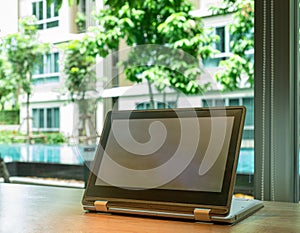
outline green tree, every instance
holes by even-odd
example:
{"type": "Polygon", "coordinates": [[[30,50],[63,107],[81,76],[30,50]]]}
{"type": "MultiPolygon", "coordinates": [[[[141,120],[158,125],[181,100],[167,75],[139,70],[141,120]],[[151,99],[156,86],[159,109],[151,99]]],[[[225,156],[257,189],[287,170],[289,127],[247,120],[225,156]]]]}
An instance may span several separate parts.
{"type": "Polygon", "coordinates": [[[18,100],[12,98],[14,95],[16,87],[15,80],[10,78],[9,73],[9,65],[8,63],[2,55],[0,52],[0,100],[1,110],[4,110],[5,104],[7,102],[8,102],[14,106],[12,107],[16,107],[16,102],[18,100]],[[12,103],[12,101],[16,101],[14,103],[12,103]]]}
{"type": "Polygon", "coordinates": [[[72,101],[76,103],[78,107],[79,113],[79,117],[80,121],[78,127],[78,136],[88,136],[88,143],[93,143],[92,139],[96,140],[96,131],[94,125],[94,119],[96,100],[94,94],[96,91],[96,83],[95,66],[96,54],[94,50],[94,40],[90,40],[92,38],[86,35],[83,39],[79,40],[74,40],[67,43],[61,46],[64,51],[65,58],[64,59],[64,71],[66,79],[64,85],[70,95],[72,101]]]}
{"type": "Polygon", "coordinates": [[[254,63],[253,54],[250,53],[254,48],[254,0],[223,0],[223,4],[212,8],[215,14],[233,14],[233,23],[229,25],[230,29],[231,36],[230,45],[230,51],[234,54],[226,60],[220,62],[219,66],[224,68],[222,70],[216,73],[216,78],[223,86],[225,90],[233,90],[239,88],[242,80],[245,78],[247,83],[253,88],[254,82],[254,63]]]}
{"type": "Polygon", "coordinates": [[[10,78],[14,79],[17,85],[16,89],[23,91],[26,95],[26,111],[27,115],[26,119],[27,125],[27,132],[28,140],[31,135],[30,128],[30,122],[29,103],[30,97],[32,90],[31,83],[32,85],[32,76],[35,69],[39,61],[39,58],[48,51],[49,45],[40,43],[38,39],[38,30],[36,22],[38,22],[34,16],[30,16],[19,19],[19,32],[7,36],[3,39],[4,51],[7,60],[10,64],[11,71],[10,78]]]}
{"type": "Polygon", "coordinates": [[[152,86],[154,85],[156,89],[162,92],[168,87],[185,94],[201,94],[207,87],[207,85],[199,85],[198,80],[199,76],[202,72],[199,63],[199,59],[205,59],[213,53],[213,49],[210,45],[214,39],[205,30],[201,19],[191,15],[192,6],[188,1],[180,0],[147,0],[143,1],[105,1],[110,7],[101,10],[96,16],[98,25],[94,30],[96,37],[96,45],[99,52],[100,56],[106,56],[110,50],[117,50],[121,40],[124,40],[128,46],[133,48],[128,55],[128,59],[124,63],[126,77],[133,82],[140,83],[145,79],[148,83],[151,106],[154,106],[152,86]],[[161,53],[163,49],[167,52],[165,54],[161,53]],[[160,45],[155,47],[150,45],[160,45]]]}
{"type": "MultiPolygon", "coordinates": [[[[133,82],[139,83],[146,79],[149,88],[150,102],[153,108],[154,104],[152,86],[154,85],[159,91],[163,92],[166,87],[174,89],[178,94],[182,92],[186,94],[201,94],[209,85],[199,85],[198,78],[202,71],[199,65],[199,60],[204,59],[211,55],[214,51],[210,45],[215,40],[204,28],[201,18],[194,17],[189,13],[193,8],[191,2],[184,0],[155,0],[137,1],[129,0],[125,1],[107,0],[103,2],[107,6],[96,14],[97,26],[93,30],[95,35],[94,48],[91,47],[91,54],[98,54],[103,58],[113,51],[118,50],[121,40],[125,40],[126,44],[131,47],[141,45],[145,45],[143,49],[135,48],[130,52],[126,61],[122,64],[125,68],[126,77],[133,82]],[[167,47],[168,54],[162,54],[161,51],[162,46],[167,47]],[[149,45],[161,45],[155,48],[149,45]],[[134,61],[140,61],[139,66],[134,61]]],[[[56,5],[60,8],[62,0],[56,5]]],[[[47,0],[49,5],[54,0],[47,0]]],[[[75,1],[69,1],[72,5],[75,1]]],[[[67,72],[71,72],[70,68],[67,72]]]]}
{"type": "Polygon", "coordinates": [[[66,76],[65,86],[70,94],[72,101],[80,99],[85,99],[87,92],[91,90],[95,90],[96,81],[95,70],[94,68],[95,64],[95,54],[91,53],[93,46],[93,40],[91,44],[89,38],[90,37],[86,36],[81,40],[74,40],[62,46],[65,55],[64,60],[64,72],[66,76]]]}

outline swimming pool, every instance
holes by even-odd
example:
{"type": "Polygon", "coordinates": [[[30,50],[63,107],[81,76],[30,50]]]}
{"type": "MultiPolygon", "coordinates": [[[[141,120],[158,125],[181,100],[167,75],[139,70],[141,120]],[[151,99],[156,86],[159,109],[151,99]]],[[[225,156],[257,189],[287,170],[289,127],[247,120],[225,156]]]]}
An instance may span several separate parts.
{"type": "Polygon", "coordinates": [[[75,154],[72,146],[64,145],[46,145],[38,144],[34,145],[22,144],[9,144],[11,145],[0,144],[0,152],[5,162],[19,161],[20,162],[41,162],[48,163],[71,164],[82,164],[83,160],[76,152],[75,154]]]}
{"type": "MultiPolygon", "coordinates": [[[[50,145],[36,144],[32,145],[24,144],[0,144],[0,152],[5,162],[19,161],[22,162],[37,162],[48,163],[71,164],[83,164],[85,160],[92,160],[94,155],[94,146],[86,147],[88,146],[82,147],[67,145],[50,145]]],[[[246,149],[242,148],[240,153],[238,166],[237,171],[239,173],[253,174],[254,170],[254,149],[246,149]]]]}

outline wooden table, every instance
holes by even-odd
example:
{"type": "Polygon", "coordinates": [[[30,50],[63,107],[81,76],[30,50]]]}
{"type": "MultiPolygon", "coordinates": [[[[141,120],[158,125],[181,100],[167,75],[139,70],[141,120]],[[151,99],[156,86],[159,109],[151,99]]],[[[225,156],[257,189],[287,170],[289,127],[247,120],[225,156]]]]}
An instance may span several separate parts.
{"type": "Polygon", "coordinates": [[[175,220],[157,219],[138,217],[88,213],[84,212],[81,205],[81,200],[83,193],[83,189],[66,188],[0,183],[0,233],[13,232],[107,232],[111,233],[116,232],[132,232],[143,233],[148,232],[155,233],[160,232],[169,233],[191,233],[195,232],[200,233],[211,232],[215,233],[232,232],[241,233],[256,232],[271,233],[300,232],[300,205],[292,203],[265,202],[265,207],[246,219],[233,226],[223,225],[218,225],[195,222],[187,222],[175,220]]]}

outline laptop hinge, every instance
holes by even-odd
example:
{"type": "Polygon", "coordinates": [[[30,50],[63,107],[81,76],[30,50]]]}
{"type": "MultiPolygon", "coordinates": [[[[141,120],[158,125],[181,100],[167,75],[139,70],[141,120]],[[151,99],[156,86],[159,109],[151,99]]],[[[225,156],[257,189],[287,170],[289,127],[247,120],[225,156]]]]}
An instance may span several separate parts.
{"type": "Polygon", "coordinates": [[[108,212],[108,206],[107,208],[108,201],[95,201],[94,204],[96,211],[104,212],[108,212]]]}
{"type": "Polygon", "coordinates": [[[194,216],[195,220],[200,221],[211,221],[210,214],[211,209],[197,208],[195,208],[194,211],[194,216]]]}

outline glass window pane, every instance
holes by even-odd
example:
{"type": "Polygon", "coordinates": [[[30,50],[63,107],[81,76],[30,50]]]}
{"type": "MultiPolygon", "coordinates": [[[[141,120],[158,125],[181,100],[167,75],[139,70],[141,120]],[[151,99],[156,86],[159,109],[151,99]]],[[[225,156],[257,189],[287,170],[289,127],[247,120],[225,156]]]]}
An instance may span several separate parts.
{"type": "Polygon", "coordinates": [[[52,54],[47,54],[46,57],[46,69],[45,73],[51,73],[53,65],[52,62],[52,54]]]}
{"type": "Polygon", "coordinates": [[[157,104],[157,108],[160,109],[166,108],[168,106],[166,104],[162,102],[158,102],[157,104]]]}
{"type": "Polygon", "coordinates": [[[145,109],[144,108],[144,103],[140,103],[136,105],[136,109],[139,110],[145,109]]]}
{"type": "Polygon", "coordinates": [[[59,108],[54,108],[54,117],[53,121],[54,123],[53,127],[55,128],[59,128],[60,126],[59,112],[59,108]]]}
{"type": "Polygon", "coordinates": [[[54,15],[55,17],[59,16],[59,14],[58,5],[56,0],[54,0],[54,4],[53,2],[54,6],[54,15]]]}
{"type": "Polygon", "coordinates": [[[168,102],[168,108],[176,108],[177,107],[177,103],[174,101],[170,101],[172,102],[168,102]]]}
{"type": "Polygon", "coordinates": [[[208,107],[213,106],[213,100],[209,99],[204,99],[206,100],[202,100],[202,106],[204,107],[208,107]]]}
{"type": "Polygon", "coordinates": [[[57,53],[54,53],[54,71],[52,72],[59,72],[59,53],[55,52],[57,53]]]}
{"type": "Polygon", "coordinates": [[[216,49],[220,51],[221,52],[225,52],[225,27],[219,27],[217,28],[216,29],[216,33],[219,37],[219,41],[216,44],[216,49]]]}
{"type": "Polygon", "coordinates": [[[49,7],[48,4],[46,10],[47,12],[47,19],[51,18],[51,12],[53,4],[52,3],[49,7]]]}
{"type": "MultiPolygon", "coordinates": [[[[300,92],[299,94],[300,86],[300,82],[299,84],[300,76],[300,58],[299,60],[300,52],[300,20],[300,1],[298,0],[296,0],[298,8],[297,12],[296,17],[298,20],[299,21],[295,20],[296,24],[296,28],[298,29],[296,34],[297,38],[294,47],[295,45],[296,56],[295,55],[296,72],[295,83],[298,83],[298,90],[297,88],[298,93],[296,93],[297,97],[298,110],[297,117],[297,125],[298,127],[296,136],[297,135],[298,136],[297,141],[297,145],[298,147],[296,151],[297,151],[298,155],[298,172],[299,174],[298,179],[299,181],[300,173],[300,128],[300,111],[299,113],[300,105],[300,92]]],[[[299,190],[298,191],[299,196],[300,194],[300,190],[299,190]]],[[[298,182],[299,188],[300,189],[300,184],[298,182]]],[[[299,197],[298,200],[300,200],[300,196],[299,197]]]]}
{"type": "Polygon", "coordinates": [[[43,68],[43,64],[44,66],[43,61],[43,56],[39,56],[37,60],[37,62],[35,66],[34,74],[42,74],[44,73],[43,68]]]}
{"type": "Polygon", "coordinates": [[[44,29],[44,25],[42,24],[38,24],[38,29],[40,30],[44,29]]]}
{"type": "Polygon", "coordinates": [[[52,128],[53,127],[52,118],[53,120],[52,111],[54,109],[47,109],[47,128],[52,128]]]}
{"type": "Polygon", "coordinates": [[[33,2],[32,5],[32,14],[36,16],[38,19],[37,15],[37,11],[36,9],[37,5],[36,2],[33,2]]]}
{"type": "Polygon", "coordinates": [[[45,80],[42,82],[47,83],[52,83],[59,82],[59,76],[51,76],[43,78],[45,80]]]}
{"type": "Polygon", "coordinates": [[[220,62],[223,60],[227,59],[223,57],[219,58],[211,57],[203,60],[203,64],[205,68],[211,68],[218,67],[220,62]]]}
{"type": "Polygon", "coordinates": [[[240,99],[229,99],[229,105],[232,106],[239,106],[240,105],[239,100],[240,99]]]}
{"type": "Polygon", "coordinates": [[[225,106],[225,100],[223,99],[216,99],[215,102],[215,106],[225,106]]]}
{"type": "Polygon", "coordinates": [[[249,130],[245,129],[243,133],[243,139],[247,139],[245,140],[249,139],[254,140],[254,128],[253,130],[249,130]]]}
{"type": "Polygon", "coordinates": [[[38,113],[39,113],[37,109],[32,109],[33,121],[33,128],[38,128],[39,124],[39,118],[38,113]]]}
{"type": "Polygon", "coordinates": [[[43,19],[43,2],[42,1],[38,3],[38,10],[39,10],[38,14],[38,18],[36,19],[41,20],[43,19]]]}
{"type": "Polygon", "coordinates": [[[245,125],[254,125],[254,100],[255,99],[251,98],[246,97],[248,98],[243,98],[243,105],[247,108],[247,112],[245,121],[245,125]]]}
{"type": "Polygon", "coordinates": [[[38,25],[38,29],[41,30],[49,28],[58,27],[59,25],[59,21],[56,17],[60,16],[59,15],[59,10],[57,7],[58,5],[56,0],[54,0],[52,4],[49,7],[48,5],[46,1],[47,0],[43,0],[41,1],[37,1],[32,3],[32,15],[35,15],[38,20],[40,21],[38,25]],[[41,20],[46,20],[47,18],[47,22],[43,21],[41,20]]]}
{"type": "Polygon", "coordinates": [[[57,20],[55,21],[53,21],[46,24],[47,25],[46,28],[51,28],[60,26],[59,25],[59,21],[57,20]]]}
{"type": "Polygon", "coordinates": [[[39,109],[39,128],[44,128],[45,127],[44,120],[44,109],[39,109]]]}
{"type": "MultiPolygon", "coordinates": [[[[244,95],[239,89],[233,91],[221,90],[221,84],[214,85],[202,94],[196,95],[184,95],[178,94],[176,90],[171,88],[167,91],[165,97],[162,92],[155,89],[155,84],[152,84],[155,102],[155,108],[177,107],[182,108],[194,106],[199,107],[206,107],[232,105],[236,106],[244,104],[247,108],[247,114],[243,138],[244,140],[242,150],[247,149],[247,155],[241,154],[241,167],[252,166],[252,169],[242,169],[244,176],[246,171],[250,174],[253,170],[253,166],[251,158],[253,159],[253,148],[253,130],[254,125],[253,114],[254,110],[253,101],[248,94],[244,95]],[[189,104],[186,104],[185,98],[188,99],[189,104]]],[[[68,119],[67,113],[75,119],[75,114],[64,111],[60,111],[59,107],[53,108],[53,103],[59,103],[68,105],[70,103],[63,103],[62,99],[58,100],[57,94],[61,86],[57,83],[60,77],[59,62],[59,53],[53,53],[44,56],[41,60],[45,63],[38,64],[34,72],[33,83],[41,86],[33,88],[33,92],[37,91],[40,95],[53,91],[48,98],[52,100],[31,105],[34,106],[44,106],[40,109],[32,109],[33,123],[33,127],[51,131],[60,127],[60,119],[68,119]]],[[[202,18],[205,26],[210,28],[221,39],[217,42],[211,42],[212,48],[217,49],[222,53],[217,54],[213,54],[203,61],[204,64],[203,73],[197,77],[197,81],[202,84],[202,80],[208,76],[213,80],[217,71],[224,70],[224,67],[220,67],[220,63],[228,58],[229,54],[221,54],[228,50],[229,44],[233,38],[228,35],[229,30],[229,25],[235,21],[234,17],[235,11],[223,16],[222,14],[217,15],[208,15],[212,12],[208,9],[205,13],[205,6],[221,2],[220,7],[227,3],[242,2],[240,1],[230,1],[220,0],[216,1],[202,0],[197,1],[192,1],[195,5],[196,11],[201,10],[202,15],[196,15],[202,18]]],[[[57,0],[54,0],[51,6],[46,5],[46,0],[34,0],[32,1],[25,1],[19,7],[25,6],[29,8],[32,7],[32,13],[36,15],[39,21],[39,29],[46,29],[59,26],[57,0]]],[[[127,107],[139,109],[149,109],[150,105],[147,84],[145,87],[138,90],[139,94],[132,95],[116,96],[114,100],[119,99],[118,103],[119,109],[124,109],[127,107]],[[128,103],[129,98],[131,102],[126,107],[124,103],[128,103]],[[125,99],[122,103],[122,98],[125,99]]],[[[118,53],[113,53],[112,60],[99,72],[113,74],[120,70],[109,63],[116,63],[123,58],[118,53]]],[[[113,83],[116,87],[132,85],[123,73],[114,79],[113,83]]],[[[85,1],[80,1],[83,12],[90,13],[90,8],[95,1],[85,1]]],[[[62,41],[56,41],[60,37],[59,35],[53,39],[58,45],[62,41]]],[[[106,106],[111,106],[103,104],[105,107],[98,112],[107,112],[106,106]]],[[[87,20],[90,24],[91,15],[87,15],[87,20]]],[[[251,58],[253,63],[253,53],[246,55],[251,58]]],[[[102,116],[96,116],[101,118],[98,122],[102,122],[102,116]]],[[[158,20],[162,17],[152,17],[158,20]]],[[[228,81],[234,77],[228,76],[228,81]]],[[[119,51],[123,49],[121,43],[119,51]]],[[[25,13],[25,8],[20,10],[25,13]]],[[[153,22],[154,26],[159,22],[153,22]]],[[[246,35],[248,39],[252,35],[246,35]]],[[[105,73],[102,77],[108,77],[105,73]]],[[[188,76],[192,73],[187,72],[188,76]]],[[[72,109],[67,106],[66,109],[72,109]]],[[[218,3],[214,6],[218,7],[218,3]]],[[[190,51],[197,47],[193,47],[190,51]]],[[[152,61],[154,56],[151,56],[152,61]]],[[[65,127],[64,121],[62,124],[65,127]]],[[[184,39],[189,40],[189,38],[184,39]]]]}

